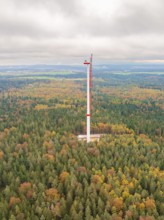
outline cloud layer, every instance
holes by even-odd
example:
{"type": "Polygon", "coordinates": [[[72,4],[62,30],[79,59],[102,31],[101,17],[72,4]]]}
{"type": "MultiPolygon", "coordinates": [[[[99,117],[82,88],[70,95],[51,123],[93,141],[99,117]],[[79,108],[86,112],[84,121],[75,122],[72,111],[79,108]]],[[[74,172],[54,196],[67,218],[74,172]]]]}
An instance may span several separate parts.
{"type": "Polygon", "coordinates": [[[74,0],[22,0],[0,0],[0,65],[13,64],[28,64],[45,63],[57,64],[61,63],[66,64],[77,64],[92,52],[94,53],[97,62],[109,63],[115,60],[118,61],[149,61],[164,60],[164,27],[163,23],[164,17],[164,0],[139,0],[135,1],[127,0],[74,0]]]}

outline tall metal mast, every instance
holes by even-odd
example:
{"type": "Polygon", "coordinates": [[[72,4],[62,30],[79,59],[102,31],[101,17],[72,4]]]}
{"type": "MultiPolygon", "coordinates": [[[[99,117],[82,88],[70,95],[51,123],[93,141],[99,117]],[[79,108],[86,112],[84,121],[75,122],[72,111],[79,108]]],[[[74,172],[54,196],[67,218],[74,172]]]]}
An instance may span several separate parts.
{"type": "Polygon", "coordinates": [[[91,53],[90,60],[90,114],[92,109],[92,107],[91,109],[92,105],[92,59],[93,55],[91,53]]]}
{"type": "Polygon", "coordinates": [[[87,115],[86,113],[87,121],[87,143],[91,142],[90,141],[90,125],[91,109],[91,95],[92,79],[92,55],[91,53],[90,62],[85,61],[84,64],[87,65],[87,115]]]}

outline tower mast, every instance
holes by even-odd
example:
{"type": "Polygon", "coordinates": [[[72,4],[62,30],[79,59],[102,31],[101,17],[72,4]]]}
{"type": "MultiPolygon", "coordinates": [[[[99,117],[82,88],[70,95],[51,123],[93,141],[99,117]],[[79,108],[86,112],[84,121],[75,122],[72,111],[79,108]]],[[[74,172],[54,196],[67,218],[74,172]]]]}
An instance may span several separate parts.
{"type": "Polygon", "coordinates": [[[93,55],[91,53],[90,60],[90,114],[91,114],[92,100],[92,59],[93,55]]]}
{"type": "Polygon", "coordinates": [[[92,79],[92,55],[91,53],[90,62],[85,61],[84,64],[87,65],[87,112],[86,116],[87,118],[87,143],[91,142],[90,141],[90,126],[91,110],[91,95],[92,79]]]}

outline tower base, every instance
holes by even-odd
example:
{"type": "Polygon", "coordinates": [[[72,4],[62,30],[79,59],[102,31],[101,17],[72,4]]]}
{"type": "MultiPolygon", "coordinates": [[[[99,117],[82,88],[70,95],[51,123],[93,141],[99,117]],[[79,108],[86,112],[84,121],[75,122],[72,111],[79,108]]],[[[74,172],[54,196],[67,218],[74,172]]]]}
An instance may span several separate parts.
{"type": "MultiPolygon", "coordinates": [[[[99,141],[101,136],[104,134],[91,134],[90,137],[90,142],[99,141]]],[[[79,135],[77,136],[78,140],[79,141],[87,141],[87,135],[79,135]]]]}

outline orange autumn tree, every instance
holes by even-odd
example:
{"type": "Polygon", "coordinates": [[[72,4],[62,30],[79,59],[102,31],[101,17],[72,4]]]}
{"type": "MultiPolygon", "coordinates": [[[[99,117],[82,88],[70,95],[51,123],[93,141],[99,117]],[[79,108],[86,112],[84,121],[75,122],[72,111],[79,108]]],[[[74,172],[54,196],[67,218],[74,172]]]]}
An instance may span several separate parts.
{"type": "Polygon", "coordinates": [[[52,200],[57,201],[60,199],[60,195],[57,189],[55,188],[50,188],[45,191],[46,199],[49,201],[54,201],[52,200]]]}
{"type": "Polygon", "coordinates": [[[10,196],[9,205],[10,209],[11,208],[17,204],[19,204],[21,202],[20,198],[12,196],[11,198],[10,196]]]}

